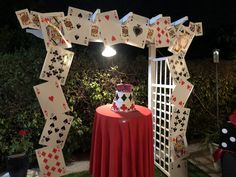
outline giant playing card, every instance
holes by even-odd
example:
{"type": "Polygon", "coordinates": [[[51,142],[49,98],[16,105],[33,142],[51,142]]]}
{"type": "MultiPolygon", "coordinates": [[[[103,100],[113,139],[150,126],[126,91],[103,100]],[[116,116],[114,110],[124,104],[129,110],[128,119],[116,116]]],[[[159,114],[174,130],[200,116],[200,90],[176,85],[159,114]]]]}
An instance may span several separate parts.
{"type": "Polygon", "coordinates": [[[67,103],[65,98],[60,84],[58,80],[51,80],[51,81],[41,84],[34,86],[34,90],[38,99],[39,102],[44,115],[45,119],[47,119],[56,115],[60,113],[62,113],[66,112],[70,110],[67,103]]]}
{"type": "Polygon", "coordinates": [[[191,93],[194,86],[191,83],[184,79],[180,79],[180,80],[176,85],[171,96],[171,98],[170,102],[175,105],[175,106],[180,108],[184,107],[191,93]]]}
{"type": "Polygon", "coordinates": [[[58,147],[63,148],[72,122],[73,121],[73,117],[65,114],[59,114],[47,119],[47,120],[40,138],[39,144],[48,146],[53,147],[58,147]]]}
{"type": "Polygon", "coordinates": [[[64,35],[64,31],[62,23],[62,19],[64,18],[64,13],[60,12],[57,12],[53,13],[49,13],[39,14],[40,24],[44,39],[47,51],[50,47],[51,46],[59,46],[63,48],[70,48],[71,46],[71,44],[65,39],[64,35]]]}
{"type": "Polygon", "coordinates": [[[64,173],[65,175],[65,169],[66,167],[64,159],[61,148],[49,147],[45,147],[36,150],[36,156],[37,158],[40,171],[40,176],[47,177],[53,177],[62,176],[64,173]]]}
{"type": "Polygon", "coordinates": [[[167,62],[169,69],[171,73],[171,75],[175,82],[178,82],[181,78],[186,79],[190,78],[189,72],[184,58],[182,58],[177,55],[173,55],[169,57],[168,56],[167,62]]]}
{"type": "Polygon", "coordinates": [[[135,14],[131,13],[133,14],[131,15],[126,23],[127,23],[128,33],[128,38],[126,39],[126,43],[130,45],[135,46],[140,48],[144,48],[145,46],[146,41],[147,37],[148,29],[148,18],[135,14]]]}
{"type": "Polygon", "coordinates": [[[119,22],[119,18],[116,10],[112,10],[114,11],[110,11],[98,14],[98,23],[100,27],[101,33],[101,37],[103,40],[105,45],[112,45],[123,42],[122,41],[121,36],[121,25],[119,22]]]}
{"type": "Polygon", "coordinates": [[[31,27],[32,23],[28,9],[22,9],[24,10],[20,10],[15,12],[19,22],[22,28],[26,28],[31,27]]]}
{"type": "Polygon", "coordinates": [[[170,38],[168,29],[171,24],[171,22],[170,17],[163,17],[159,19],[156,22],[155,26],[156,30],[156,34],[155,41],[156,48],[169,47],[170,45],[171,40],[170,38]]]}
{"type": "Polygon", "coordinates": [[[48,50],[44,63],[40,76],[40,79],[46,80],[48,81],[57,79],[60,81],[61,85],[64,85],[70,68],[74,54],[73,52],[66,50],[62,48],[58,47],[54,46],[56,47],[52,47],[48,50]]]}
{"type": "Polygon", "coordinates": [[[92,12],[76,8],[72,7],[69,6],[68,9],[68,14],[66,15],[71,16],[77,17],[81,19],[81,18],[89,20],[90,16],[91,18],[92,12]]]}
{"type": "Polygon", "coordinates": [[[179,134],[184,133],[185,135],[187,127],[188,123],[189,116],[190,112],[190,109],[188,108],[180,108],[174,107],[172,113],[170,126],[171,128],[170,127],[170,132],[171,136],[175,136],[179,134]]]}

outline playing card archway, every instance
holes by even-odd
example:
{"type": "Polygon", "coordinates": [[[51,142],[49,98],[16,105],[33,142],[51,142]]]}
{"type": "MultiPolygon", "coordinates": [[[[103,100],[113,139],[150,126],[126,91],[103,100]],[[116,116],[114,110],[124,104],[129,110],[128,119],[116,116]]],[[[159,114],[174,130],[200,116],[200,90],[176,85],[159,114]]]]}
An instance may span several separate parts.
{"type": "Polygon", "coordinates": [[[190,77],[184,58],[194,36],[202,35],[202,28],[201,23],[194,23],[190,22],[188,27],[182,24],[189,18],[185,17],[172,23],[169,17],[164,17],[161,15],[149,19],[131,12],[119,20],[116,10],[101,13],[99,9],[94,13],[76,8],[69,7],[67,17],[62,12],[50,13],[39,13],[25,9],[16,12],[17,16],[22,28],[32,28],[37,30],[27,30],[38,37],[44,39],[47,53],[43,67],[39,78],[48,82],[34,86],[34,89],[43,112],[46,122],[39,144],[47,146],[36,150],[36,154],[39,164],[40,170],[43,176],[59,176],[65,174],[65,164],[62,152],[73,118],[73,117],[64,114],[70,110],[65,99],[61,86],[65,84],[74,53],[65,49],[72,47],[71,43],[83,45],[87,45],[91,42],[104,42],[105,45],[114,45],[119,43],[123,43],[141,48],[144,48],[147,43],[149,50],[148,99],[148,106],[152,110],[153,114],[154,148],[154,163],[159,168],[168,176],[182,177],[187,176],[186,161],[182,160],[187,156],[187,150],[186,131],[190,109],[184,107],[189,96],[194,86],[186,80],[190,77]],[[156,58],[156,48],[166,47],[174,54],[168,57],[156,58]]]}

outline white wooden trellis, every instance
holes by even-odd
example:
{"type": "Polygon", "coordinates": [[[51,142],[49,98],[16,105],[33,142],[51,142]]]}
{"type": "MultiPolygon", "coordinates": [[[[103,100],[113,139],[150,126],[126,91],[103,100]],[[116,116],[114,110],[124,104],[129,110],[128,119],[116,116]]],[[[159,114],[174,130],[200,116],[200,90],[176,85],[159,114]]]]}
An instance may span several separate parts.
{"type": "Polygon", "coordinates": [[[156,58],[156,49],[154,44],[151,44],[148,46],[149,50],[149,55],[148,78],[148,107],[152,110],[153,120],[153,138],[154,142],[153,146],[154,150],[154,164],[165,174],[170,177],[187,177],[187,168],[186,161],[179,162],[185,167],[178,171],[174,171],[178,173],[172,174],[171,169],[171,147],[169,139],[170,134],[169,131],[170,126],[171,114],[173,106],[169,101],[173,90],[175,86],[166,62],[166,57],[160,58],[156,58]]]}

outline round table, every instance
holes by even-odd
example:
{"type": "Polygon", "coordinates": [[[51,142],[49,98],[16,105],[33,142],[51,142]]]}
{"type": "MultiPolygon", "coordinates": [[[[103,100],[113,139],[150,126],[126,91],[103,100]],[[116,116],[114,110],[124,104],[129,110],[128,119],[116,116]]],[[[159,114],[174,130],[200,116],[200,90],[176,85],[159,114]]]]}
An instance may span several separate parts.
{"type": "Polygon", "coordinates": [[[125,112],[117,112],[111,111],[111,105],[105,105],[97,108],[96,111],[94,121],[92,139],[92,144],[90,160],[90,172],[92,175],[92,177],[153,177],[154,173],[153,141],[152,118],[151,111],[147,108],[139,105],[135,105],[136,111],[124,113],[125,112]]]}

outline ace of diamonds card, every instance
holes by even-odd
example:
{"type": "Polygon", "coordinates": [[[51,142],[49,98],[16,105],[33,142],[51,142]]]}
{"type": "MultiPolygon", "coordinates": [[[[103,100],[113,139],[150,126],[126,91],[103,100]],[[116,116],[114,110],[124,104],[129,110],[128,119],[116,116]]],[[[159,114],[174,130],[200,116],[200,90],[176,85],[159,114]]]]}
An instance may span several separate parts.
{"type": "Polygon", "coordinates": [[[70,110],[67,103],[65,98],[59,81],[57,80],[51,80],[51,81],[41,84],[37,85],[33,87],[36,95],[40,104],[42,110],[44,115],[45,119],[47,119],[56,115],[60,113],[64,113],[70,110]]]}
{"type": "Polygon", "coordinates": [[[105,45],[109,45],[110,46],[118,43],[122,43],[121,34],[121,24],[120,24],[118,15],[116,10],[112,10],[114,11],[110,11],[98,14],[98,22],[100,29],[101,35],[101,39],[103,39],[105,45]]]}
{"type": "Polygon", "coordinates": [[[61,176],[66,173],[65,172],[66,167],[64,159],[61,148],[51,147],[46,147],[35,150],[40,172],[40,176],[47,177],[54,177],[61,176]]]}
{"type": "Polygon", "coordinates": [[[185,105],[191,93],[194,86],[191,83],[184,79],[180,79],[180,80],[176,85],[172,93],[170,102],[175,105],[175,106],[179,108],[183,108],[185,105]]]}
{"type": "Polygon", "coordinates": [[[66,50],[60,47],[54,46],[49,49],[46,56],[42,70],[39,78],[48,81],[57,79],[60,81],[61,85],[64,85],[66,81],[67,76],[71,65],[74,54],[73,52],[66,50]]]}
{"type": "Polygon", "coordinates": [[[53,147],[58,147],[63,148],[72,122],[73,121],[73,117],[65,114],[58,114],[46,120],[46,124],[45,125],[39,141],[39,144],[48,146],[53,147]]]}

